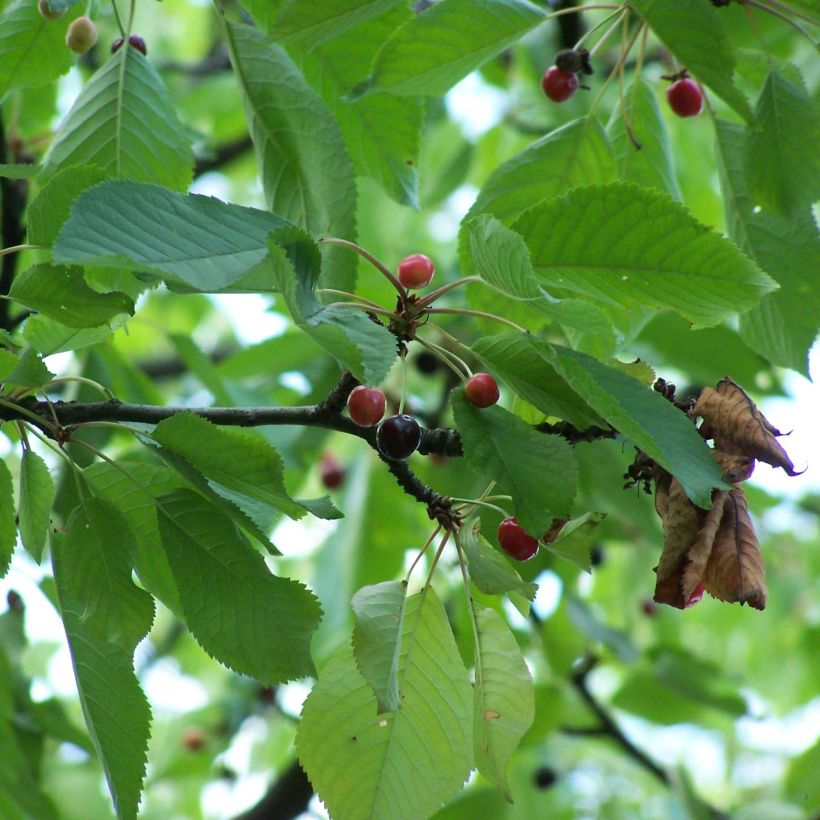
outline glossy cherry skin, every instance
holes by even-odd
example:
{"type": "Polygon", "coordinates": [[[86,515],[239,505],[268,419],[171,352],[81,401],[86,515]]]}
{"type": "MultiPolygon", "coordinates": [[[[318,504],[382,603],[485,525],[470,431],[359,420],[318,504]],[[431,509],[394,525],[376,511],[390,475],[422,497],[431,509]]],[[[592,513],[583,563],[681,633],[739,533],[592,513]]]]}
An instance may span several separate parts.
{"type": "Polygon", "coordinates": [[[697,84],[689,78],[684,78],[671,85],[666,92],[668,101],[673,111],[680,117],[689,117],[699,115],[703,105],[703,95],[697,84]]]}
{"type": "Polygon", "coordinates": [[[576,74],[562,70],[552,65],[544,74],[541,81],[542,88],[545,94],[554,102],[564,102],[575,94],[579,86],[579,81],[576,74]]]}
{"type": "Polygon", "coordinates": [[[382,391],[377,388],[369,388],[363,385],[359,385],[351,391],[348,397],[347,406],[351,419],[358,425],[362,427],[371,427],[376,425],[383,417],[385,410],[385,397],[382,391]]]}
{"type": "Polygon", "coordinates": [[[400,283],[406,288],[411,289],[422,288],[429,284],[434,275],[435,269],[434,263],[429,257],[423,254],[418,253],[407,256],[399,263],[398,270],[398,278],[400,283]]]}
{"type": "MultiPolygon", "coordinates": [[[[147,47],[144,39],[138,35],[131,35],[129,38],[129,45],[141,52],[142,54],[147,56],[147,47]]],[[[119,37],[114,40],[111,46],[111,54],[116,53],[122,46],[124,41],[122,37],[119,37]]]]}
{"type": "Polygon", "coordinates": [[[510,517],[503,520],[499,526],[497,535],[499,544],[504,551],[517,560],[524,561],[531,559],[538,552],[538,540],[527,533],[514,517],[510,517]]]}
{"type": "Polygon", "coordinates": [[[464,390],[467,401],[479,408],[485,408],[495,404],[498,401],[500,394],[498,386],[492,375],[485,373],[476,373],[466,383],[464,390]]]}
{"type": "Polygon", "coordinates": [[[336,489],[342,485],[346,477],[346,472],[343,466],[332,453],[326,453],[322,455],[320,466],[320,474],[323,485],[329,489],[336,489]]]}
{"type": "Polygon", "coordinates": [[[405,414],[390,417],[384,420],[378,429],[376,441],[379,451],[387,458],[396,461],[402,461],[408,458],[418,448],[421,438],[421,430],[419,425],[413,417],[405,414]]]}

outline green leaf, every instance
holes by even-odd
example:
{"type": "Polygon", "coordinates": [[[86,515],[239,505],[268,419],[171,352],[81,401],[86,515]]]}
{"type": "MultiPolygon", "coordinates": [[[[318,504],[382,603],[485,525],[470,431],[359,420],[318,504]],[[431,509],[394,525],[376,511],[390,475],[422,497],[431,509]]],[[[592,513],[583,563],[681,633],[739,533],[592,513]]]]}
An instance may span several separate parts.
{"type": "Polygon", "coordinates": [[[66,32],[73,14],[54,21],[47,21],[39,13],[36,2],[28,0],[18,0],[5,8],[0,18],[0,100],[13,89],[37,86],[53,82],[72,66],[74,57],[65,44],[66,32]]]}
{"type": "Polygon", "coordinates": [[[14,370],[5,376],[4,382],[12,385],[29,388],[43,387],[55,377],[47,368],[41,359],[33,349],[27,347],[19,357],[14,370]]]}
{"type": "MultiPolygon", "coordinates": [[[[22,333],[24,339],[35,350],[44,356],[69,350],[77,350],[94,345],[108,337],[112,332],[110,326],[100,326],[95,328],[83,329],[72,328],[41,315],[33,315],[26,320],[22,333]]],[[[46,381],[53,377],[49,374],[46,381]]],[[[43,378],[46,374],[42,374],[39,378],[43,378]]]]}
{"type": "Polygon", "coordinates": [[[535,701],[533,681],[517,642],[507,624],[494,610],[474,604],[477,632],[474,725],[474,745],[477,769],[491,782],[504,792],[508,800],[512,801],[506,773],[509,762],[521,739],[533,722],[535,714],[535,701]]]}
{"type": "Polygon", "coordinates": [[[321,616],[321,610],[314,596],[300,582],[271,575],[261,557],[238,532],[231,520],[200,496],[188,490],[180,490],[157,499],[157,511],[160,533],[176,583],[188,628],[206,652],[236,672],[249,675],[264,683],[273,684],[314,673],[308,644],[321,616]]]}
{"type": "Polygon", "coordinates": [[[802,214],[789,217],[756,210],[754,201],[749,193],[743,163],[744,130],[738,125],[719,120],[716,125],[717,145],[716,150],[725,205],[728,231],[735,241],[761,265],[780,285],[780,289],[767,295],[760,304],[741,317],[741,331],[747,344],[774,364],[793,368],[808,375],[808,352],[820,328],[820,293],[805,271],[820,269],[820,239],[812,212],[807,208],[802,214]]]}
{"type": "Polygon", "coordinates": [[[652,308],[672,308],[697,326],[711,326],[758,303],[776,284],[731,242],[695,220],[685,208],[664,194],[631,184],[619,182],[577,189],[562,198],[537,205],[521,216],[513,226],[529,246],[535,270],[545,286],[566,290],[629,308],[638,303],[652,308]]]}
{"type": "Polygon", "coordinates": [[[746,120],[752,120],[753,116],[747,99],[734,84],[733,77],[735,63],[733,49],[721,15],[711,4],[697,0],[634,0],[633,7],[644,19],[658,38],[669,48],[681,64],[698,80],[706,84],[746,120]]]}
{"type": "Polygon", "coordinates": [[[315,243],[299,230],[285,228],[272,233],[270,249],[272,258],[283,263],[277,265],[276,283],[284,298],[294,322],[364,384],[379,384],[387,374],[397,354],[396,340],[385,327],[374,322],[361,311],[342,307],[324,306],[313,293],[318,283],[321,259],[315,243]],[[290,264],[284,264],[286,257],[290,264]],[[291,269],[284,274],[286,267],[291,269]]]}
{"type": "Polygon", "coordinates": [[[43,161],[42,178],[47,179],[62,167],[81,164],[98,166],[114,177],[147,182],[185,191],[192,177],[193,156],[186,131],[176,114],[165,86],[150,62],[135,48],[122,48],[97,71],[84,87],[59,129],[43,161]]]}
{"type": "Polygon", "coordinates": [[[21,540],[24,547],[39,564],[48,530],[51,509],[54,503],[56,491],[50,471],[42,458],[27,447],[23,452],[21,461],[19,501],[19,527],[21,540]]]}
{"type": "Polygon", "coordinates": [[[8,570],[16,543],[17,532],[15,522],[15,509],[12,476],[5,462],[0,459],[0,578],[4,577],[8,570]]]}
{"type": "Polygon", "coordinates": [[[143,590],[136,586],[131,579],[132,557],[136,552],[136,543],[126,521],[115,508],[103,500],[91,497],[81,499],[80,505],[74,509],[66,524],[63,551],[64,558],[63,583],[73,599],[84,607],[79,616],[84,631],[95,638],[110,644],[118,644],[131,651],[150,629],[154,615],[153,598],[143,590]]]}
{"type": "Polygon", "coordinates": [[[498,405],[482,409],[477,408],[467,402],[461,389],[453,393],[452,403],[456,425],[460,432],[467,464],[483,478],[497,480],[512,496],[515,515],[525,530],[536,538],[549,529],[552,519],[569,513],[576,492],[577,467],[569,444],[557,436],[541,433],[498,405]]]}
{"type": "Polygon", "coordinates": [[[546,18],[543,11],[525,0],[441,0],[430,8],[401,26],[385,44],[375,60],[368,86],[374,89],[388,89],[392,94],[409,95],[442,95],[458,81],[512,44],[546,18]]]}
{"type": "Polygon", "coordinates": [[[19,164],[10,164],[0,163],[0,178],[15,179],[30,179],[36,176],[40,170],[39,166],[31,163],[19,164]]]}
{"type": "Polygon", "coordinates": [[[576,629],[577,629],[592,641],[599,642],[610,649],[622,662],[627,664],[635,662],[639,658],[640,654],[627,633],[609,626],[599,620],[588,605],[583,601],[570,593],[567,597],[567,610],[569,617],[576,629]]]}
{"type": "Polygon", "coordinates": [[[150,708],[133,670],[132,653],[120,644],[106,642],[91,635],[83,624],[84,607],[73,598],[65,576],[66,557],[58,539],[52,540],[52,562],[60,609],[71,654],[80,701],[92,741],[101,761],[119,820],[135,820],[145,771],[150,719],[150,708]]]}
{"type": "Polygon", "coordinates": [[[591,572],[591,551],[592,543],[596,536],[598,527],[601,522],[606,517],[606,513],[595,512],[591,511],[572,519],[563,526],[556,540],[546,546],[549,551],[571,562],[586,572],[591,572]]]}
{"type": "Polygon", "coordinates": [[[746,177],[750,184],[750,193],[757,203],[774,211],[789,215],[806,209],[816,200],[820,189],[820,154],[817,150],[817,136],[820,132],[820,111],[802,84],[794,83],[772,70],[768,76],[759,97],[755,112],[755,124],[748,127],[745,148],[746,177]]]}
{"type": "Polygon", "coordinates": [[[664,191],[680,202],[682,197],[675,174],[674,161],[664,120],[653,89],[641,78],[630,83],[624,94],[625,110],[615,109],[607,129],[620,179],[664,191]],[[635,146],[629,136],[626,125],[628,121],[640,148],[635,146]]]}
{"type": "Polygon", "coordinates": [[[467,558],[469,574],[472,581],[481,592],[490,595],[505,593],[519,593],[529,600],[533,600],[537,589],[537,584],[523,581],[509,560],[480,535],[480,524],[477,522],[471,525],[466,524],[459,528],[457,535],[457,541],[467,558]]]}
{"type": "MultiPolygon", "coordinates": [[[[336,121],[282,48],[269,42],[260,31],[245,25],[227,25],[227,34],[232,60],[242,93],[250,132],[254,143],[267,203],[270,209],[304,230],[318,236],[336,236],[355,241],[356,186],[353,168],[336,121]]],[[[343,248],[326,246],[323,251],[323,283],[328,287],[352,291],[355,280],[356,256],[343,248]]]]}
{"type": "Polygon", "coordinates": [[[352,820],[372,818],[426,817],[458,794],[471,768],[472,730],[472,692],[444,609],[432,588],[407,599],[399,665],[400,711],[378,716],[376,696],[357,668],[350,646],[342,647],[325,666],[304,705],[295,741],[301,764],[332,816],[352,820]]]}
{"type": "Polygon", "coordinates": [[[353,635],[353,646],[357,667],[372,689],[378,700],[378,713],[397,711],[400,707],[398,680],[398,670],[407,587],[405,582],[389,581],[360,588],[353,597],[352,606],[356,619],[353,635]]]}
{"type": "Polygon", "coordinates": [[[9,296],[27,307],[52,318],[70,327],[87,328],[104,324],[114,316],[124,313],[134,315],[134,302],[122,292],[98,293],[86,285],[81,268],[41,263],[26,269],[15,278],[9,296]]]}
{"type": "Polygon", "coordinates": [[[226,203],[211,197],[179,194],[157,186],[125,181],[108,181],[82,194],[72,208],[70,218],[61,231],[54,245],[54,260],[58,262],[146,270],[201,291],[217,291],[230,285],[262,262],[267,254],[267,236],[270,231],[287,223],[275,215],[259,210],[226,203]]]}

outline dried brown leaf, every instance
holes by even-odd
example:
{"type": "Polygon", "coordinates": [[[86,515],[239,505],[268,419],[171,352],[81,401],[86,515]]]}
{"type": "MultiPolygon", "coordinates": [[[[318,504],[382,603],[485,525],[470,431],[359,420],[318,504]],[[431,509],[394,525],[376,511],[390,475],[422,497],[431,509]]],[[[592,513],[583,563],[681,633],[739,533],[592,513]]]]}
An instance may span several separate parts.
{"type": "Polygon", "coordinates": [[[729,492],[723,508],[723,514],[702,579],[705,588],[714,597],[722,601],[746,603],[759,610],[764,610],[766,602],[765,571],[759,545],[748,510],[747,501],[741,486],[735,486],[729,492]]]}
{"type": "Polygon", "coordinates": [[[785,451],[776,440],[776,436],[782,435],[760,412],[746,393],[730,378],[726,377],[719,382],[715,390],[709,387],[703,389],[692,412],[704,419],[702,434],[715,440],[715,448],[725,453],[756,458],[774,466],[780,466],[790,475],[796,475],[793,464],[785,451]]]}
{"type": "Polygon", "coordinates": [[[755,459],[750,456],[727,453],[717,449],[712,449],[712,453],[720,468],[722,473],[722,477],[724,481],[735,484],[746,480],[752,475],[755,465],[755,459]]]}
{"type": "Polygon", "coordinates": [[[726,501],[729,495],[729,491],[717,491],[713,493],[712,506],[703,519],[700,529],[686,556],[680,581],[681,597],[684,602],[688,602],[696,589],[702,582],[704,573],[712,552],[714,541],[722,520],[726,501]]]}

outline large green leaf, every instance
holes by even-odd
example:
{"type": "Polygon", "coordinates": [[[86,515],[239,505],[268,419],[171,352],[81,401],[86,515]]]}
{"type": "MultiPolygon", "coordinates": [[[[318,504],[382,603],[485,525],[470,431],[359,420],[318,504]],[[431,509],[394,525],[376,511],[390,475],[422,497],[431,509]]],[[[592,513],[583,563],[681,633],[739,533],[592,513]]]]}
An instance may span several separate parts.
{"type": "Polygon", "coordinates": [[[522,526],[537,538],[549,529],[552,519],[569,513],[576,491],[577,467],[569,444],[557,436],[541,433],[500,406],[479,409],[468,403],[460,389],[454,392],[452,402],[456,425],[461,434],[467,464],[483,478],[495,480],[512,496],[515,514],[522,526]]]}
{"type": "Polygon", "coordinates": [[[108,325],[85,329],[72,328],[42,315],[34,315],[25,320],[22,333],[23,338],[35,350],[45,356],[69,350],[77,350],[97,344],[111,334],[111,329],[108,325]]]}
{"type": "Polygon", "coordinates": [[[616,108],[607,129],[620,179],[648,187],[657,188],[668,193],[678,201],[682,198],[675,174],[674,162],[666,128],[655,94],[651,86],[642,79],[636,79],[624,92],[624,110],[616,108]],[[627,128],[627,118],[633,134],[639,144],[640,149],[631,141],[627,128]]]}
{"type": "Polygon", "coordinates": [[[370,685],[378,701],[378,712],[396,712],[400,706],[398,682],[399,662],[407,586],[405,582],[388,581],[360,588],[353,597],[351,604],[356,617],[356,623],[353,635],[353,647],[358,669],[370,685]]]}
{"type": "Polygon", "coordinates": [[[5,462],[0,459],[0,578],[4,577],[8,570],[13,552],[15,547],[17,534],[15,522],[15,511],[12,476],[5,462]]]}
{"type": "Polygon", "coordinates": [[[54,265],[47,263],[40,263],[18,274],[13,283],[9,296],[22,304],[70,327],[87,328],[104,324],[114,316],[125,313],[134,315],[134,302],[125,294],[120,292],[100,293],[89,288],[85,282],[81,267],[54,265]]]}
{"type": "Polygon", "coordinates": [[[153,272],[171,281],[202,291],[222,290],[255,268],[267,256],[267,236],[270,231],[287,223],[275,215],[259,210],[226,203],[211,197],[180,194],[157,186],[124,181],[109,181],[82,194],[73,206],[70,218],[61,231],[54,245],[54,259],[58,262],[136,269],[153,272]]]}
{"type": "Polygon", "coordinates": [[[314,596],[299,582],[270,574],[261,556],[247,543],[227,516],[191,490],[180,490],[157,499],[157,513],[160,533],[177,586],[187,625],[194,637],[208,653],[233,670],[271,684],[314,673],[309,648],[310,638],[320,619],[321,610],[314,596]]]}
{"type": "Polygon", "coordinates": [[[512,801],[506,773],[509,762],[521,739],[532,724],[535,714],[535,701],[533,681],[515,637],[501,616],[492,609],[474,605],[477,633],[475,677],[474,744],[477,769],[491,782],[503,791],[508,799],[512,801]]]}
{"type": "Polygon", "coordinates": [[[149,182],[183,191],[191,180],[193,157],[186,131],[176,114],[165,86],[150,62],[135,48],[122,48],[99,69],[84,87],[59,129],[44,159],[43,178],[47,178],[60,168],[78,164],[98,166],[118,178],[149,182]]]}
{"type": "Polygon", "coordinates": [[[325,666],[304,705],[296,739],[299,760],[332,816],[347,820],[426,817],[458,793],[472,766],[472,692],[444,609],[432,588],[407,599],[399,665],[400,711],[378,716],[376,696],[357,668],[350,646],[343,647],[325,666]]]}
{"type": "Polygon", "coordinates": [[[760,206],[789,215],[805,210],[817,199],[820,188],[820,152],[817,147],[820,130],[820,111],[803,86],[772,71],[767,78],[757,102],[754,125],[748,126],[745,148],[746,174],[751,194],[760,206]]]}
{"type": "Polygon", "coordinates": [[[150,719],[150,708],[133,670],[132,651],[117,643],[110,643],[94,637],[83,625],[84,606],[73,598],[71,588],[65,578],[65,565],[68,560],[58,539],[53,539],[51,548],[55,584],[70,651],[81,704],[90,735],[102,763],[118,819],[125,820],[136,818],[145,771],[150,719]]]}
{"type": "Polygon", "coordinates": [[[282,263],[277,265],[276,285],[283,295],[294,322],[365,384],[378,384],[383,380],[396,357],[397,349],[395,337],[382,325],[373,321],[361,311],[347,307],[324,306],[313,294],[319,280],[321,259],[316,245],[307,236],[296,229],[285,228],[272,233],[270,246],[271,258],[282,263]],[[284,264],[286,256],[290,264],[284,264]]]}
{"type": "MultiPolygon", "coordinates": [[[[240,85],[267,203],[271,210],[315,236],[335,236],[355,241],[356,190],[354,170],[336,121],[282,48],[268,41],[260,31],[245,25],[227,25],[227,36],[236,75],[240,85]]],[[[357,257],[344,249],[327,245],[323,251],[323,281],[328,287],[352,290],[355,279],[357,257]]]]}
{"type": "Polygon", "coordinates": [[[32,348],[26,348],[17,359],[17,363],[13,370],[4,376],[4,382],[10,385],[31,388],[44,386],[55,377],[48,369],[42,360],[32,348]]]}
{"type": "Polygon", "coordinates": [[[629,308],[636,304],[675,310],[697,326],[711,326],[738,312],[744,312],[758,303],[763,296],[777,285],[731,242],[694,219],[684,207],[662,193],[627,183],[618,182],[577,189],[558,199],[535,205],[512,225],[528,244],[535,269],[544,285],[585,295],[605,303],[614,303],[629,308]]]}
{"type": "Polygon", "coordinates": [[[401,26],[385,44],[375,60],[369,84],[373,89],[385,89],[396,95],[437,95],[445,93],[450,87],[491,58],[514,43],[522,36],[545,19],[544,11],[525,0],[442,0],[401,26]]]}
{"type": "Polygon", "coordinates": [[[27,447],[22,454],[20,476],[19,523],[20,535],[23,546],[36,561],[40,562],[48,530],[50,512],[55,499],[55,486],[49,470],[42,458],[27,447]]]}
{"type": "Polygon", "coordinates": [[[753,116],[747,99],[734,84],[733,77],[735,60],[733,50],[721,14],[709,3],[698,0],[633,0],[632,5],[648,24],[656,35],[672,52],[678,60],[697,79],[709,86],[745,119],[752,120],[753,116]]]}
{"type": "Polygon", "coordinates": [[[746,343],[774,364],[793,368],[808,375],[808,352],[820,329],[820,292],[807,272],[820,269],[820,240],[811,210],[806,208],[803,213],[789,218],[757,209],[748,189],[743,162],[744,129],[738,125],[719,120],[716,127],[717,143],[716,149],[729,233],[737,243],[759,263],[780,285],[780,289],[767,295],[760,304],[741,317],[741,332],[746,343]]]}
{"type": "Polygon", "coordinates": [[[65,561],[62,581],[72,598],[83,607],[79,620],[85,633],[109,644],[118,644],[131,651],[150,629],[155,614],[152,597],[134,584],[131,577],[133,556],[137,552],[136,542],[127,522],[113,506],[100,498],[81,498],[81,504],[73,510],[67,522],[62,550],[65,561]]]}

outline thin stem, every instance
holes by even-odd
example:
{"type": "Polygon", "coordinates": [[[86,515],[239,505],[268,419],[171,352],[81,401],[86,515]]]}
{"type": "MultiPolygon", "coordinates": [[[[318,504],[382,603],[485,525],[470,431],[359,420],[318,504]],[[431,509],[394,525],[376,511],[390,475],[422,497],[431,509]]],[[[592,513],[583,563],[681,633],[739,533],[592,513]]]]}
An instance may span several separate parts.
{"type": "Polygon", "coordinates": [[[47,250],[49,246],[25,243],[0,249],[0,256],[4,256],[26,250],[47,250]]]}
{"type": "Polygon", "coordinates": [[[425,582],[425,589],[429,587],[435,570],[440,559],[442,553],[450,537],[451,531],[447,530],[436,552],[432,562],[431,567],[425,582]]]}
{"type": "Polygon", "coordinates": [[[26,408],[16,403],[7,401],[4,399],[0,398],[0,407],[4,407],[29,418],[39,425],[42,425],[48,428],[54,433],[59,425],[54,425],[38,415],[30,411],[26,408]]]}
{"type": "MultiPolygon", "coordinates": [[[[642,146],[635,136],[627,110],[624,92],[624,61],[619,61],[617,69],[619,84],[619,99],[620,107],[625,129],[628,135],[630,140],[637,150],[640,150],[642,146]]],[[[628,20],[624,17],[624,24],[622,28],[621,43],[621,52],[625,48],[628,29],[628,20]]]]}
{"type": "Polygon", "coordinates": [[[375,302],[355,294],[344,291],[327,288],[322,288],[315,291],[318,294],[327,294],[344,297],[361,303],[377,309],[382,309],[382,306],[375,302]]]}
{"type": "Polygon", "coordinates": [[[618,63],[615,68],[609,75],[599,91],[589,110],[588,115],[592,114],[598,105],[612,79],[616,74],[620,66],[624,64],[629,53],[637,38],[646,25],[642,22],[636,29],[629,41],[625,49],[623,49],[619,57],[618,63]]]}
{"type": "Polygon", "coordinates": [[[476,694],[483,688],[483,668],[480,647],[479,631],[475,609],[475,603],[470,590],[470,585],[467,573],[467,569],[461,547],[456,538],[456,545],[458,560],[463,581],[465,594],[469,611],[471,616],[470,618],[474,639],[475,648],[474,652],[475,672],[476,694]]]}
{"type": "Polygon", "coordinates": [[[125,35],[125,29],[122,22],[115,0],[111,0],[114,16],[121,35],[124,37],[125,35]]]}
{"type": "Polygon", "coordinates": [[[782,3],[777,0],[765,0],[765,5],[782,10],[786,14],[791,14],[816,27],[820,25],[820,20],[815,19],[800,10],[791,7],[786,4],[782,3]]]}
{"type": "Polygon", "coordinates": [[[50,381],[48,386],[66,382],[76,382],[86,384],[96,389],[108,399],[113,401],[116,398],[112,392],[99,383],[89,378],[81,376],[61,376],[50,381]]]}
{"type": "MultiPolygon", "coordinates": [[[[593,27],[584,33],[574,45],[574,50],[578,49],[588,37],[615,17],[622,13],[624,10],[624,6],[618,6],[613,13],[602,20],[593,27]]],[[[590,56],[592,56],[600,43],[600,41],[590,52],[590,56]]],[[[608,32],[604,36],[604,38],[608,36],[608,32]]]]}
{"type": "Polygon", "coordinates": [[[386,309],[379,307],[373,307],[357,302],[332,302],[324,306],[327,307],[343,307],[359,309],[365,312],[370,312],[392,318],[397,318],[395,313],[386,309]]]}
{"type": "Polygon", "coordinates": [[[476,506],[480,506],[485,507],[499,513],[502,517],[507,518],[510,514],[502,508],[485,500],[468,499],[450,496],[451,500],[465,504],[465,511],[469,505],[471,511],[476,506]]]}
{"type": "Polygon", "coordinates": [[[399,415],[403,415],[406,401],[407,385],[406,347],[403,345],[400,353],[401,379],[401,387],[399,407],[399,415]]]}
{"type": "Polygon", "coordinates": [[[468,283],[474,282],[488,284],[479,276],[474,275],[461,278],[450,283],[440,287],[418,301],[416,305],[417,309],[431,304],[440,297],[450,291],[468,283]]]}
{"type": "Polygon", "coordinates": [[[432,314],[448,314],[473,316],[496,321],[507,325],[524,334],[529,332],[519,325],[505,318],[481,311],[467,309],[445,308],[429,308],[426,312],[432,314]]]}
{"type": "Polygon", "coordinates": [[[623,5],[605,4],[591,4],[587,5],[582,5],[556,11],[549,14],[544,18],[547,20],[569,14],[595,10],[604,10],[621,9],[623,5]]]}
{"type": "Polygon", "coordinates": [[[621,9],[620,12],[616,12],[611,15],[604,21],[589,32],[590,33],[604,24],[614,17],[618,17],[612,24],[601,36],[597,41],[589,53],[590,58],[594,55],[610,36],[610,35],[621,22],[628,14],[628,9],[621,9]]]}
{"type": "Polygon", "coordinates": [[[468,365],[457,356],[444,348],[430,341],[425,340],[418,336],[413,338],[422,345],[438,355],[444,362],[458,377],[460,381],[464,379],[466,373],[466,378],[470,378],[472,373],[468,365]],[[459,370],[460,366],[464,370],[459,370]]]}
{"type": "Polygon", "coordinates": [[[413,561],[405,577],[404,582],[406,584],[408,583],[412,573],[420,560],[426,552],[430,545],[441,530],[442,526],[439,523],[434,530],[423,546],[419,553],[413,561]]]}
{"type": "Polygon", "coordinates": [[[363,248],[355,243],[340,238],[332,237],[325,237],[318,240],[320,243],[334,245],[352,250],[362,256],[384,275],[400,295],[402,302],[406,302],[408,295],[406,290],[388,268],[379,260],[363,248]]]}
{"type": "Polygon", "coordinates": [[[743,5],[750,5],[765,11],[782,20],[791,26],[811,42],[815,46],[817,45],[813,37],[798,23],[776,8],[767,5],[756,0],[743,0],[743,5]]]}

